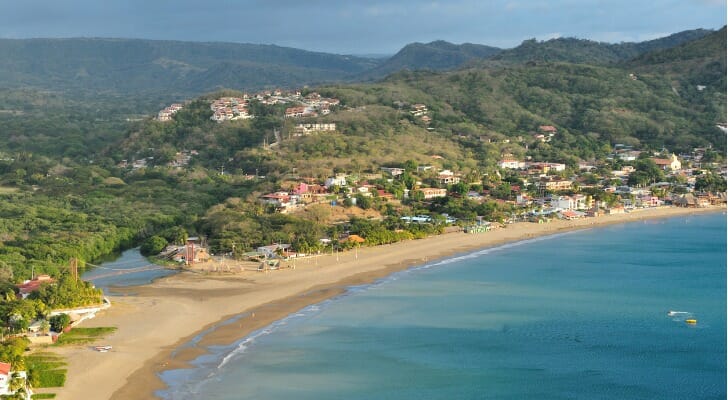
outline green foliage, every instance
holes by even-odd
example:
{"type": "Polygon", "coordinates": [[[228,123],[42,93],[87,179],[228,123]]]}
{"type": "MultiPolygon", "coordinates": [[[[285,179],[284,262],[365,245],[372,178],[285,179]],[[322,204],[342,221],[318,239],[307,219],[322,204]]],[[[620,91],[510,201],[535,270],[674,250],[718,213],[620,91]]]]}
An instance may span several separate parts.
{"type": "Polygon", "coordinates": [[[637,43],[625,43],[611,44],[582,39],[570,38],[558,38],[540,42],[534,39],[524,40],[520,46],[502,52],[491,58],[495,60],[521,63],[531,61],[539,61],[604,64],[628,60],[650,51],[668,48],[698,39],[712,32],[701,28],[677,33],[663,38],[637,43]]]}
{"type": "Polygon", "coordinates": [[[417,43],[408,44],[396,54],[374,69],[365,72],[363,76],[368,78],[375,77],[381,77],[390,73],[402,70],[447,70],[459,67],[471,60],[486,59],[500,52],[500,49],[493,47],[468,43],[457,45],[443,41],[435,41],[427,44],[417,43]]]}
{"type": "MultiPolygon", "coordinates": [[[[42,285],[39,290],[32,292],[28,297],[29,299],[38,300],[52,309],[56,309],[67,308],[90,305],[98,305],[102,303],[103,293],[101,289],[97,289],[90,283],[75,279],[67,274],[63,274],[56,283],[48,285],[42,285]]],[[[54,325],[52,319],[50,324],[54,325]]]]}
{"type": "Polygon", "coordinates": [[[14,337],[6,340],[0,343],[0,359],[13,365],[13,370],[22,370],[26,368],[26,364],[23,355],[29,344],[28,338],[20,337],[14,337]]]}
{"type": "Polygon", "coordinates": [[[57,314],[59,315],[52,316],[49,321],[51,329],[55,332],[61,332],[69,325],[71,321],[70,317],[66,314],[57,314]]]}
{"type": "Polygon", "coordinates": [[[168,241],[164,238],[159,236],[152,236],[145,241],[141,246],[140,249],[141,254],[145,256],[157,255],[168,245],[168,241]]]}
{"type": "Polygon", "coordinates": [[[36,393],[31,396],[31,399],[35,400],[38,399],[38,400],[43,399],[53,399],[57,396],[56,395],[55,393],[36,393]]]}
{"type": "Polygon", "coordinates": [[[695,190],[699,191],[714,192],[726,192],[726,178],[721,175],[713,173],[700,174],[696,179],[695,186],[695,190]]]}
{"type": "Polygon", "coordinates": [[[186,42],[120,39],[85,39],[66,39],[0,40],[0,53],[10,55],[0,60],[0,85],[8,87],[41,87],[52,91],[99,92],[111,92],[121,94],[135,94],[161,92],[183,93],[189,95],[224,87],[259,89],[276,86],[284,87],[324,81],[339,80],[377,65],[378,61],[373,59],[313,52],[270,45],[186,42]]]}

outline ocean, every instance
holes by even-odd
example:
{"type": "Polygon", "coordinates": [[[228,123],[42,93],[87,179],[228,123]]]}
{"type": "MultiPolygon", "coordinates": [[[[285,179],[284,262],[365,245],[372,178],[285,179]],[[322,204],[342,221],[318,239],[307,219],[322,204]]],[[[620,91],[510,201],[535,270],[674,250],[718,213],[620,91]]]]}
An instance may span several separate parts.
{"type": "Polygon", "coordinates": [[[439,260],[395,274],[371,285],[353,287],[344,295],[304,309],[231,346],[210,348],[211,353],[194,361],[195,369],[166,371],[162,376],[170,389],[157,393],[166,399],[481,399],[726,399],[726,216],[718,213],[607,226],[519,242],[439,260]],[[686,324],[687,318],[697,319],[697,325],[686,324]],[[670,310],[686,314],[667,315],[670,310]]]}

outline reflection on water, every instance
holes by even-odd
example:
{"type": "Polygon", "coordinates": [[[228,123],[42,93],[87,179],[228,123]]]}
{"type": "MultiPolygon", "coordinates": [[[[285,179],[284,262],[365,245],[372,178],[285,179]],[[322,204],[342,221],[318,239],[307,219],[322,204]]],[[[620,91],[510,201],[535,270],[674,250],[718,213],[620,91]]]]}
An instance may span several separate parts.
{"type": "Polygon", "coordinates": [[[114,275],[109,274],[113,272],[122,272],[125,270],[132,270],[154,264],[141,255],[138,248],[134,248],[123,252],[115,257],[101,263],[98,268],[94,268],[82,274],[82,279],[90,281],[96,286],[104,290],[104,293],[108,294],[108,288],[115,286],[133,286],[147,284],[158,278],[174,274],[175,270],[161,269],[145,270],[114,275]]]}

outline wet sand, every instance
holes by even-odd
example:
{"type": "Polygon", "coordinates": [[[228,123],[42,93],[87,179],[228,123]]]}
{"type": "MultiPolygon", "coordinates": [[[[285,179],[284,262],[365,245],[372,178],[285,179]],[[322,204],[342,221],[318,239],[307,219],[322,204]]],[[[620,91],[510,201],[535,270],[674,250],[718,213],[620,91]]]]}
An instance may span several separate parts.
{"type": "Polygon", "coordinates": [[[60,348],[55,351],[68,357],[68,373],[65,387],[57,391],[57,399],[155,399],[154,392],[165,387],[157,375],[160,371],[185,367],[189,361],[205,353],[206,346],[232,344],[251,333],[307,306],[341,294],[351,285],[370,283],[398,271],[443,257],[510,242],[572,230],[626,222],[693,214],[724,211],[725,207],[702,209],[663,208],[571,221],[554,221],[546,224],[518,223],[480,234],[450,233],[412,241],[296,260],[295,267],[265,273],[252,271],[207,273],[185,272],[161,279],[149,285],[124,289],[111,298],[113,306],[83,326],[117,326],[117,331],[99,343],[113,346],[113,350],[107,353],[94,352],[89,346],[60,348]],[[227,324],[221,324],[235,317],[239,318],[227,324]]]}

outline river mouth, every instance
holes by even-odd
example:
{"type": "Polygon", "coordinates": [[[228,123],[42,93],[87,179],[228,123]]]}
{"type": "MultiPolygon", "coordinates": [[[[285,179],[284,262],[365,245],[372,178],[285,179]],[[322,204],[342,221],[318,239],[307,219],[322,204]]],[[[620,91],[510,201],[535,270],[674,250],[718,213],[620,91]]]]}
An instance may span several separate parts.
{"type": "MultiPolygon", "coordinates": [[[[153,263],[139,253],[139,248],[133,248],[122,252],[114,258],[109,257],[96,267],[83,273],[81,278],[94,284],[97,288],[101,288],[106,295],[120,295],[120,293],[114,291],[113,288],[144,285],[152,282],[157,279],[178,273],[177,270],[168,269],[153,263]]],[[[125,291],[125,295],[130,294],[125,291]]]]}

